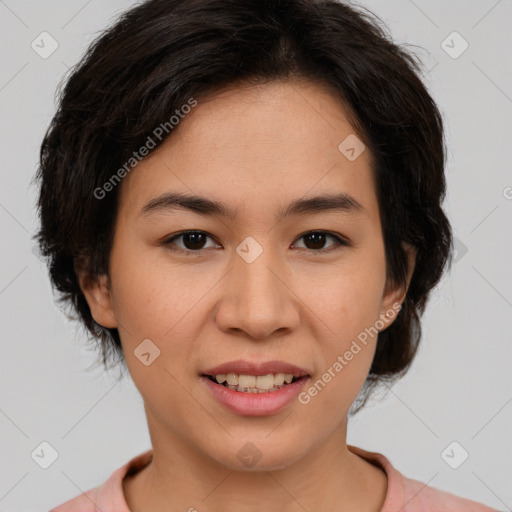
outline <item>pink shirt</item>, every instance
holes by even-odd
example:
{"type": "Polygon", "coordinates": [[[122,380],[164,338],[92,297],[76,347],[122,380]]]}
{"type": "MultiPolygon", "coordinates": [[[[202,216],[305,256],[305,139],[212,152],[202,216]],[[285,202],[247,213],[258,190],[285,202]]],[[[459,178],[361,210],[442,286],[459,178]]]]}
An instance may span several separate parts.
{"type": "MultiPolygon", "coordinates": [[[[426,485],[419,481],[407,478],[394,468],[386,457],[379,453],[366,451],[360,448],[348,445],[350,451],[372,463],[379,466],[386,472],[388,480],[388,488],[384,504],[380,512],[496,512],[496,510],[474,501],[462,498],[426,485]]],[[[132,459],[113,473],[103,485],[92,489],[54,508],[49,512],[130,512],[124,497],[122,486],[122,480],[127,473],[131,474],[137,472],[150,462],[152,455],[152,448],[132,459]]]]}

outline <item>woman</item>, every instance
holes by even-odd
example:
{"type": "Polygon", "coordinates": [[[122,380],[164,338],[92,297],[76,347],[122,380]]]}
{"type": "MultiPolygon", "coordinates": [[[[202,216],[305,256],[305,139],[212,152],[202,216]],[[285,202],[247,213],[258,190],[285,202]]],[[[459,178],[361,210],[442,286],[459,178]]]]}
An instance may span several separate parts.
{"type": "Polygon", "coordinates": [[[443,123],[437,107],[418,76],[419,67],[414,58],[392,42],[369,15],[334,1],[150,0],[130,10],[94,43],[65,85],[56,114],[41,147],[40,184],[41,250],[49,259],[52,282],[100,344],[104,363],[125,365],[142,396],[153,447],[114,472],[105,483],[54,508],[52,512],[79,511],[247,510],[488,511],[486,506],[430,487],[401,475],[384,456],[346,444],[348,416],[361,408],[375,386],[401,377],[412,363],[420,337],[420,316],[450,257],[451,228],[441,206],[445,194],[443,123]]]}

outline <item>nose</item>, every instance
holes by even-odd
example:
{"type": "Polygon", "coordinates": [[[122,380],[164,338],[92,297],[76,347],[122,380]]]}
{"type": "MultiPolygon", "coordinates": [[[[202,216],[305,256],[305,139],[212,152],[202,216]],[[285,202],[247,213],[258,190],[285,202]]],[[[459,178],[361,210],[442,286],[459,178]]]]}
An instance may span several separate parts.
{"type": "Polygon", "coordinates": [[[222,294],[216,312],[216,321],[219,328],[225,332],[242,332],[253,339],[267,339],[273,336],[289,334],[298,326],[300,319],[300,300],[293,292],[291,283],[287,282],[291,273],[286,270],[285,264],[278,264],[271,256],[269,250],[264,250],[260,256],[253,262],[249,263],[235,253],[233,265],[223,280],[222,294]]]}

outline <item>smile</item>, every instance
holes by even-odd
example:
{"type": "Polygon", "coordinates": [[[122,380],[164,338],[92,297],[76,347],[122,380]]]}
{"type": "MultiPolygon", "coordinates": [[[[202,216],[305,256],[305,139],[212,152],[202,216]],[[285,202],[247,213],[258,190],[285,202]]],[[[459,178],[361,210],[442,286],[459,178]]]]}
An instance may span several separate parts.
{"type": "Polygon", "coordinates": [[[274,392],[299,379],[292,374],[276,373],[271,373],[257,376],[241,374],[229,373],[227,374],[218,374],[214,376],[207,376],[213,381],[235,391],[247,393],[263,393],[274,392]]]}

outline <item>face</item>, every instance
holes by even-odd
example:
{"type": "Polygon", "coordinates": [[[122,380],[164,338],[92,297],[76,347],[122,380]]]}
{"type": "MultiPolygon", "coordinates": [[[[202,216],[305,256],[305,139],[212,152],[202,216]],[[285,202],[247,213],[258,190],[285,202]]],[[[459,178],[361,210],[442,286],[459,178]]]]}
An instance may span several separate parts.
{"type": "Polygon", "coordinates": [[[110,277],[83,287],[95,320],[106,327],[118,327],[129,372],[143,398],[154,449],[164,442],[230,468],[248,468],[244,455],[260,454],[259,468],[281,468],[313,452],[334,437],[345,439],[347,412],[367,377],[376,346],[375,326],[382,331],[393,321],[393,305],[402,300],[403,290],[386,288],[385,253],[370,151],[363,150],[339,100],[317,85],[296,81],[227,90],[196,105],[164,143],[138,165],[122,182],[110,266],[110,277]]]}

